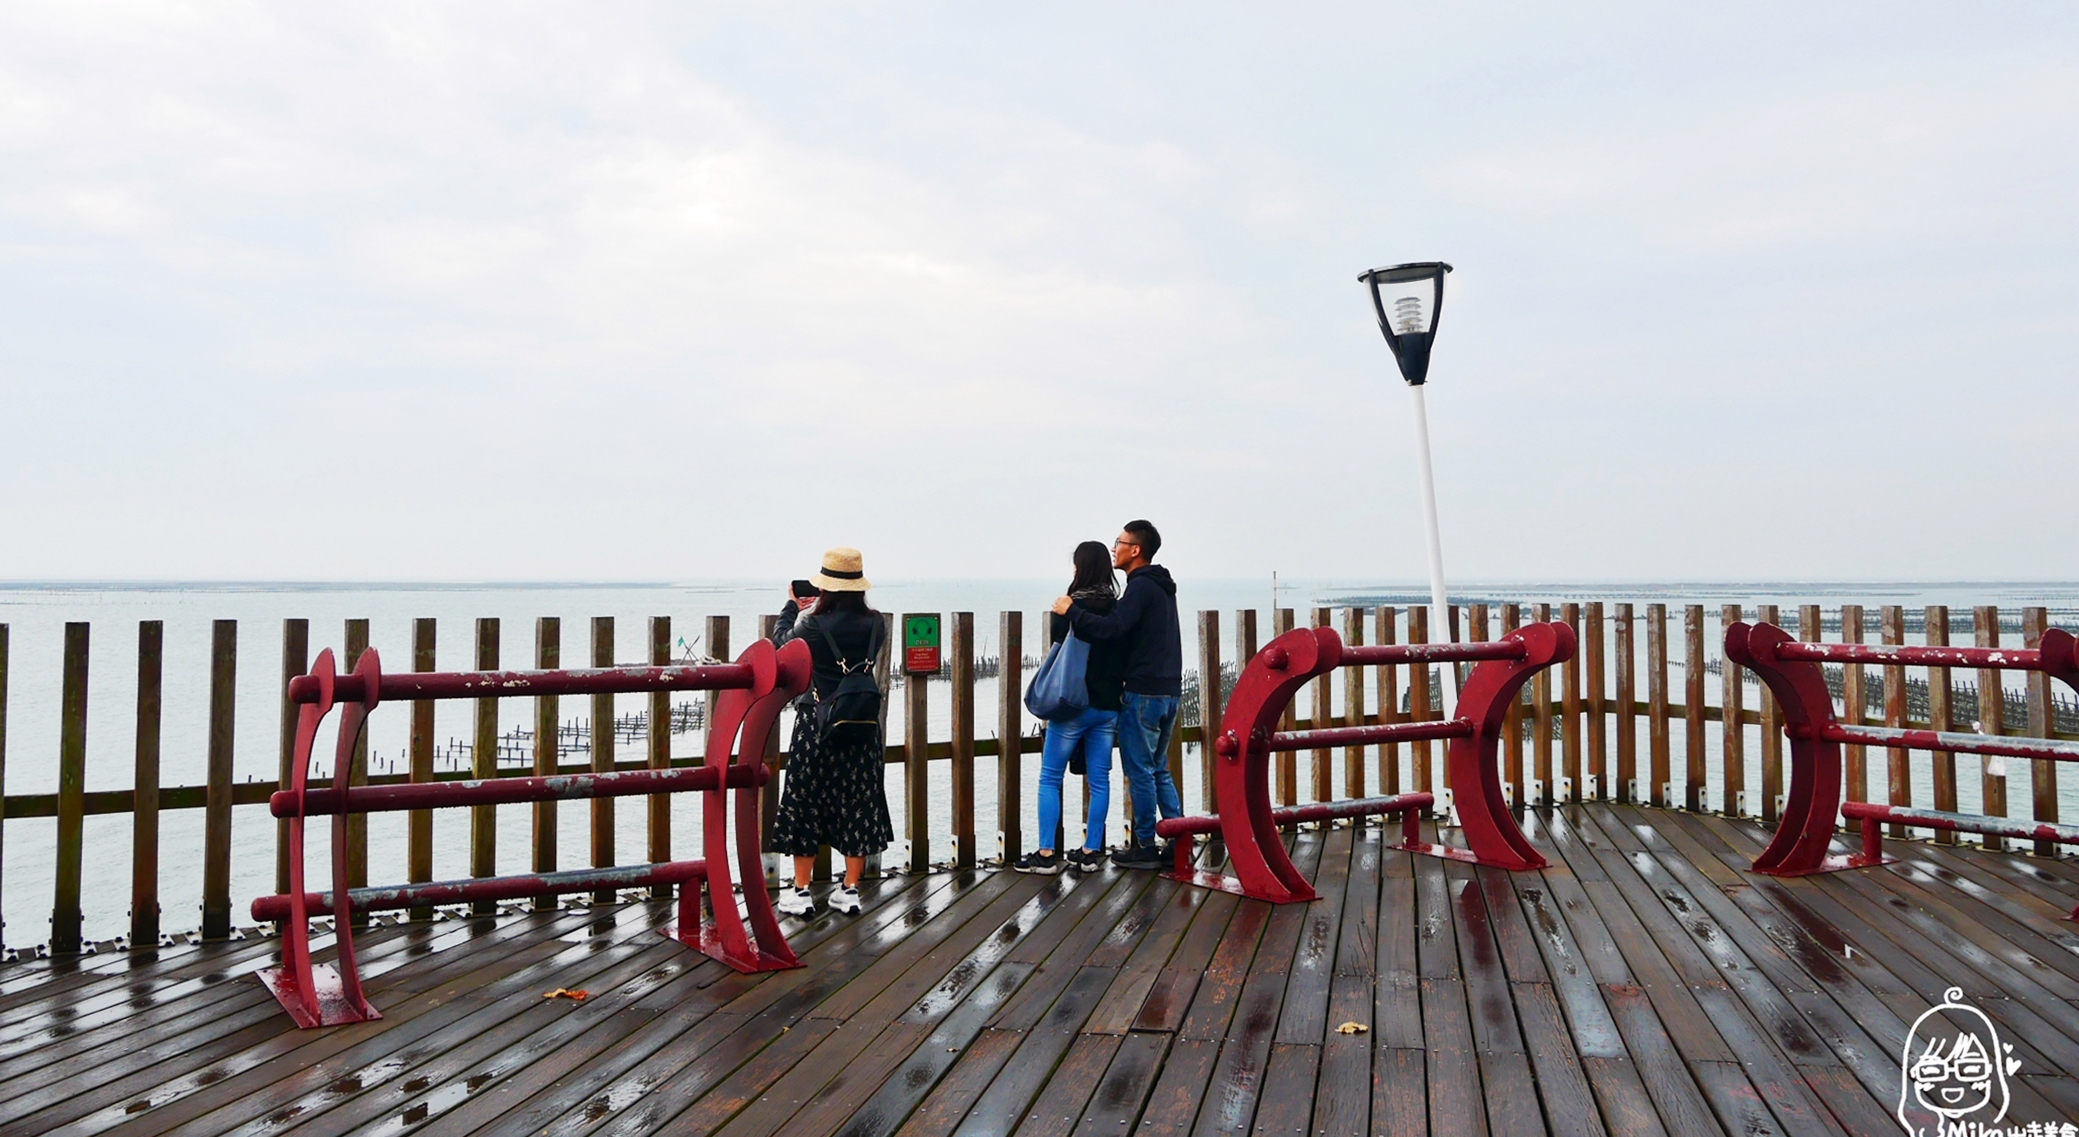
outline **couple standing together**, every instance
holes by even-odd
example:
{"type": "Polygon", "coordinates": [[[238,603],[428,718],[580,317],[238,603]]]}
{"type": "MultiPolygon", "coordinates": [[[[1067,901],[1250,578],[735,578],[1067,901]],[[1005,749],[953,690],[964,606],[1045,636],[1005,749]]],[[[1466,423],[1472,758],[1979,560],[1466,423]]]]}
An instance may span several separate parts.
{"type": "Polygon", "coordinates": [[[1047,722],[1039,785],[1038,850],[1018,859],[1013,867],[1022,872],[1056,874],[1065,866],[1085,871],[1101,867],[1105,858],[1105,826],[1110,804],[1110,758],[1116,742],[1131,796],[1133,833],[1138,845],[1111,854],[1112,862],[1129,868],[1162,868],[1169,860],[1156,841],[1155,820],[1182,815],[1181,796],[1168,768],[1167,754],[1178,716],[1182,669],[1180,629],[1173,581],[1165,567],[1152,563],[1161,545],[1160,533],[1146,519],[1129,522],[1109,550],[1096,541],[1081,543],[1073,554],[1075,574],[1067,594],[1054,601],[1049,644],[1061,645],[1071,633],[1089,646],[1085,676],[1089,704],[1077,713],[1047,722]],[[1061,824],[1064,776],[1078,757],[1090,791],[1083,846],[1064,852],[1053,847],[1061,824]],[[1126,572],[1124,592],[1117,590],[1114,569],[1126,572]]]}

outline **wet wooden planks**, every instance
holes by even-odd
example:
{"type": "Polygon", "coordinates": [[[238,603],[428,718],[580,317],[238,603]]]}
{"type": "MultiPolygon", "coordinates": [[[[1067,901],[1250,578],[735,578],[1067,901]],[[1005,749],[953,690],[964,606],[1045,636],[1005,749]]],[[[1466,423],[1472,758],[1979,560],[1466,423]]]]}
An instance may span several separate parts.
{"type": "Polygon", "coordinates": [[[1274,907],[1124,869],[1047,878],[986,871],[895,877],[870,885],[866,912],[790,923],[807,969],[741,977],[658,936],[669,906],[634,904],[374,929],[365,938],[366,974],[384,1020],[321,1032],[293,1031],[252,975],[274,952],[256,943],[0,971],[0,1133],[281,1134],[540,1132],[772,1135],[1365,1134],[1856,1134],[1893,1132],[1900,1049],[1913,1019],[1958,985],[1996,1021],[2022,1061],[2009,1117],[2022,1123],[2079,1117],[2079,927],[2060,919],[2079,895],[2073,866],[1963,848],[1893,842],[1901,862],[1878,870],[1779,881],[1744,871],[1768,834],[1745,821],[1593,803],[1531,814],[1526,827],[1552,867],[1521,875],[1396,852],[1377,828],[1338,828],[1293,834],[1292,855],[1322,895],[1314,904],[1274,907]],[[592,990],[583,1005],[540,997],[557,986],[592,990]]]}

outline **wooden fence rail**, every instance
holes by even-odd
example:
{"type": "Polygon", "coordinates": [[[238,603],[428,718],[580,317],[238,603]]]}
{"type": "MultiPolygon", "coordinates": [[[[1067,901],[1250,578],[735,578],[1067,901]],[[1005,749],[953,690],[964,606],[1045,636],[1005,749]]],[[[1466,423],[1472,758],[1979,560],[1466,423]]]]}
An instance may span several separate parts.
{"type": "MultiPolygon", "coordinates": [[[[1712,641],[1701,604],[1681,608],[1681,643],[1673,643],[1667,604],[1559,604],[1556,616],[1581,632],[1584,651],[1564,668],[1538,679],[1515,708],[1500,762],[1514,804],[1600,799],[1776,817],[1784,750],[1775,706],[1712,641]],[[1748,800],[1749,728],[1758,728],[1760,795],[1748,800]],[[1718,670],[1718,704],[1706,703],[1707,674],[1718,670]]],[[[144,620],[137,629],[134,774],[131,789],[87,791],[89,624],[64,626],[55,791],[0,795],[0,822],[55,818],[50,952],[77,952],[85,946],[81,901],[87,816],[132,815],[130,944],[158,945],[165,931],[160,901],[161,820],[166,811],[204,810],[200,936],[216,940],[231,935],[234,807],[263,805],[284,781],[233,781],[239,629],[235,620],[212,623],[204,785],[161,786],[164,623],[144,620]]],[[[1042,742],[1023,720],[1024,613],[1004,611],[998,618],[994,736],[977,737],[977,646],[973,613],[952,613],[944,682],[951,700],[949,737],[928,737],[934,681],[904,684],[905,726],[884,761],[901,767],[907,849],[890,850],[889,865],[922,872],[943,861],[966,868],[981,861],[976,804],[975,761],[996,760],[996,857],[1013,857],[1033,842],[1023,830],[1025,760],[1042,742]],[[930,798],[932,762],[950,763],[949,832],[934,832],[930,798]]],[[[699,756],[673,757],[669,694],[649,696],[643,755],[618,758],[615,730],[590,730],[584,754],[566,752],[558,699],[534,699],[531,763],[499,768],[500,698],[477,701],[470,769],[435,770],[432,703],[411,704],[408,761],[402,773],[371,773],[364,743],[343,773],[351,784],[381,785],[699,765],[699,756]]],[[[2026,723],[2009,723],[2006,698],[1977,698],[1975,689],[1998,690],[1998,677],[1929,669],[1927,700],[1908,706],[1906,667],[1880,664],[1885,726],[1955,731],[1958,702],[1982,709],[1984,734],[2063,739],[2047,679],[2031,676],[2024,696],[2026,723]]],[[[1383,666],[1312,684],[1306,719],[1290,718],[1282,730],[1434,719],[1443,684],[1429,668],[1383,666]]],[[[1404,759],[1397,745],[1309,751],[1307,801],[1446,789],[1427,742],[1412,742],[1404,759]]],[[[1972,785],[1986,812],[2006,814],[2009,760],[1984,760],[1973,783],[1961,780],[1954,753],[1930,753],[1917,783],[1911,752],[1885,747],[1885,798],[1894,805],[1956,811],[1960,786],[1972,785]]],[[[1231,659],[1223,650],[1220,613],[1200,611],[1190,714],[1218,721],[1232,674],[1256,652],[1258,612],[1234,612],[1231,659]]],[[[1348,643],[1382,643],[1427,641],[1427,609],[1382,607],[1312,610],[1309,623],[1338,628],[1348,643]]],[[[286,686],[309,666],[309,623],[291,618],[281,625],[282,773],[293,749],[294,710],[286,686]]],[[[1863,642],[1864,609],[1846,604],[1833,616],[1809,604],[1798,609],[1800,635],[1863,642]]],[[[469,811],[470,873],[496,875],[498,812],[485,805],[469,811]]],[[[405,874],[412,883],[432,880],[435,812],[409,814],[405,874]]],[[[534,872],[558,867],[556,802],[533,805],[529,849],[534,872]]],[[[2055,764],[2029,760],[2029,811],[2035,821],[2060,820],[2055,764]]],[[[616,864],[614,801],[591,802],[589,860],[597,868],[616,864]]],[[[673,842],[669,797],[644,798],[648,860],[669,861],[673,842]]],[[[1484,641],[1524,623],[1523,605],[1505,603],[1495,629],[1487,604],[1468,608],[1467,638],[1484,641]]],[[[1848,664],[1840,675],[1844,723],[1863,723],[1869,678],[1863,664],[1848,664]]],[[[9,627],[0,623],[0,791],[5,791],[8,753],[9,627]]],[[[560,620],[543,617],[534,627],[533,665],[550,669],[562,663],[560,620]]],[[[501,655],[499,620],[479,619],[471,643],[477,669],[496,669],[501,655]]],[[[1844,747],[1846,799],[1870,798],[1867,747],[1844,747]]],[[[412,623],[412,670],[434,670],[437,624],[425,618],[412,623]]],[[[1301,804],[1301,763],[1284,753],[1274,774],[1279,804],[1301,804]]],[[[614,620],[591,620],[588,655],[596,667],[616,660],[614,620]]],[[[642,653],[651,664],[670,663],[671,621],[651,618],[642,653]]],[[[1981,605],[1969,617],[1979,646],[1999,646],[2003,614],[1981,605]]],[[[1949,610],[1933,606],[1912,621],[1929,644],[1949,641],[1949,610]]],[[[366,822],[350,831],[349,884],[367,883],[366,822]]],[[[1909,625],[1900,606],[1883,606],[1878,623],[1883,643],[1904,643],[1909,625]]],[[[1204,737],[1198,721],[1185,721],[1169,759],[1181,785],[1185,749],[1204,737]]],[[[2033,647],[2049,624],[2043,607],[2022,610],[2022,645],[2033,647]]],[[[708,652],[728,652],[729,618],[707,618],[708,652]]],[[[1217,810],[1205,747],[1200,746],[1200,808],[1217,810]]],[[[368,621],[349,620],[343,630],[350,654],[369,643],[368,621]]],[[[276,891],[288,887],[282,830],[276,825],[276,891]]],[[[612,696],[593,697],[590,722],[614,722],[612,696]]],[[[1295,611],[1274,610],[1273,629],[1290,629],[1295,611]]],[[[1720,609],[1720,627],[1743,617],[1740,605],[1720,609]]],[[[1552,605],[1535,604],[1531,619],[1552,619],[1552,605]]],[[[1761,606],[1758,618],[1779,623],[1775,606],[1761,606]]]]}

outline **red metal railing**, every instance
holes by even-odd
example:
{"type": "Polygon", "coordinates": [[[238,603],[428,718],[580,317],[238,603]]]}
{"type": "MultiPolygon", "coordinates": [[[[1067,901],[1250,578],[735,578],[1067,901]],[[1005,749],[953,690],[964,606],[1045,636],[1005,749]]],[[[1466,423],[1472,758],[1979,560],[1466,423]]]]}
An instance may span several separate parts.
{"type": "Polygon", "coordinates": [[[781,931],[763,880],[758,789],[771,778],[762,756],[780,708],[809,687],[811,658],[804,642],[778,649],[760,639],[731,664],[566,670],[383,674],[376,651],[363,651],[351,675],[339,676],[330,650],[320,653],[312,672],[289,683],[289,698],[299,706],[292,786],[269,797],[270,812],[289,821],[289,893],[254,900],[253,917],[283,925],[283,963],[260,977],[299,1025],[307,1028],[380,1018],[365,998],[355,958],[352,915],[371,911],[465,901],[477,902],[660,884],[678,885],[679,925],[664,932],[744,973],[800,966],[781,931]],[[703,767],[362,787],[343,784],[369,714],[385,696],[394,701],[708,689],[719,692],[703,767]],[[705,797],[704,859],[360,889],[338,887],[348,880],[348,814],[660,793],[698,791],[705,797]],[[305,890],[304,825],[311,816],[331,816],[334,891],[305,890]],[[309,786],[317,729],[336,704],[342,707],[332,785],[319,790],[309,786]],[[311,960],[309,917],[329,909],[335,922],[336,964],[320,966],[311,960]],[[730,874],[725,795],[734,789],[736,851],[746,911],[739,913],[730,874]]]}
{"type": "Polygon", "coordinates": [[[1753,864],[1754,871],[1772,875],[1801,875],[1884,863],[1880,820],[1951,831],[2062,840],[2042,833],[2066,828],[2018,823],[2002,818],[1842,801],[1842,743],[2060,761],[2079,761],[2079,745],[2055,741],[2015,741],[1987,735],[1839,723],[1822,667],[1824,663],[1912,665],[2043,672],[2079,689],[2079,659],[2073,635],[2055,628],[2044,631],[2035,649],[1815,643],[1796,640],[1776,624],[1739,622],[1725,628],[1726,658],[1755,672],[1775,697],[1791,748],[1791,778],[1776,836],[1753,864]],[[1846,856],[1828,854],[1840,815],[1863,820],[1863,850],[1846,856]]]}
{"type": "Polygon", "coordinates": [[[1531,624],[1490,643],[1344,646],[1339,634],[1325,627],[1297,629],[1280,636],[1249,661],[1237,683],[1214,744],[1219,815],[1163,820],[1156,831],[1180,843],[1174,878],[1278,903],[1312,900],[1317,895],[1286,854],[1277,826],[1302,821],[1399,813],[1403,818],[1406,850],[1510,869],[1537,869],[1545,865],[1509,812],[1498,767],[1498,750],[1508,710],[1525,682],[1543,669],[1574,656],[1575,636],[1565,623],[1531,624]],[[1448,739],[1447,774],[1468,846],[1461,849],[1419,841],[1419,811],[1435,801],[1427,792],[1273,809],[1269,796],[1269,758],[1276,751],[1448,739]],[[1301,686],[1339,666],[1476,662],[1451,720],[1278,732],[1271,730],[1301,686]],[[1193,872],[1188,855],[1192,835],[1220,831],[1235,877],[1193,872]]]}

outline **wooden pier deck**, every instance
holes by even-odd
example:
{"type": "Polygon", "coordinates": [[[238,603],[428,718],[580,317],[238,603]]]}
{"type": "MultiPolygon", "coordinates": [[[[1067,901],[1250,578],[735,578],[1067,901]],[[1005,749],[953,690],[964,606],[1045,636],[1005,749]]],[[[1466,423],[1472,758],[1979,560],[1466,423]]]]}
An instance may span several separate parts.
{"type": "Polygon", "coordinates": [[[383,928],[362,940],[378,1023],[297,1031],[251,974],[275,958],[271,940],[0,967],[0,1135],[229,1133],[878,1134],[1644,1134],[1894,1134],[1901,1047],[1911,1021],[1955,985],[1994,1018],[2022,1061],[2009,1122],[2079,1120],[2079,926],[2059,919],[2079,900],[2079,865],[1897,841],[1898,866],[1786,881],[1743,873],[1764,832],[1750,823],[1673,811],[1586,804],[1531,816],[1529,829],[1555,867],[1516,875],[1383,850],[1377,829],[1300,833],[1294,853],[1325,899],[1280,909],[1126,870],[1046,878],[987,871],[895,877],[869,886],[861,916],[820,915],[790,927],[807,969],[741,977],[656,935],[670,906],[644,903],[383,928]],[[582,1004],[542,996],[558,986],[592,993],[582,1004]]]}

